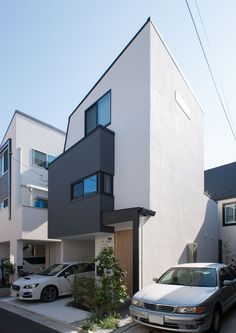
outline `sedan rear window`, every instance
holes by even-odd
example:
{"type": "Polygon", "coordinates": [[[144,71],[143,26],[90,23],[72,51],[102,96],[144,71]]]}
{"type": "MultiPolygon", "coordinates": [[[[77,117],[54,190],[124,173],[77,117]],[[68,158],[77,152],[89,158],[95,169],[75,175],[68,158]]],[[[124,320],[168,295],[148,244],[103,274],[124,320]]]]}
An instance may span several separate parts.
{"type": "Polygon", "coordinates": [[[193,268],[179,267],[177,268],[173,268],[168,271],[159,279],[158,284],[184,285],[185,286],[208,287],[216,287],[217,284],[216,271],[214,268],[193,268]]]}

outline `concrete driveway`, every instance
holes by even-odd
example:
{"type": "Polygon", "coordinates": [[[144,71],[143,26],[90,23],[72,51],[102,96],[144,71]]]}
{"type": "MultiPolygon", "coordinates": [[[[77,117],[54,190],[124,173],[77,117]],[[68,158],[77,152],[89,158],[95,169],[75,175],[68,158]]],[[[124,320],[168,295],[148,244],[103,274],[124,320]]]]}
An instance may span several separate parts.
{"type": "MultiPolygon", "coordinates": [[[[225,315],[224,316],[220,333],[232,333],[236,332],[236,306],[225,315]]],[[[162,333],[167,332],[169,331],[165,331],[156,329],[149,327],[145,327],[144,325],[140,325],[139,324],[135,325],[132,325],[129,329],[124,332],[127,333],[162,333]]]]}

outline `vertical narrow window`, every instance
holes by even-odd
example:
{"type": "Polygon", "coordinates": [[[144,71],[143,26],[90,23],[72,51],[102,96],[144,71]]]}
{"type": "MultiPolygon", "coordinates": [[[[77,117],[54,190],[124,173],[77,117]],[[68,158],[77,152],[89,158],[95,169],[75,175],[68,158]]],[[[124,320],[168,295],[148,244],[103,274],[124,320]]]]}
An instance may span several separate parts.
{"type": "Polygon", "coordinates": [[[110,92],[109,92],[101,98],[98,102],[98,124],[105,126],[107,126],[111,121],[111,116],[110,114],[111,110],[110,106],[111,102],[110,97],[110,92]]]}
{"type": "Polygon", "coordinates": [[[86,135],[90,133],[92,131],[97,127],[97,107],[95,103],[94,105],[87,110],[86,109],[85,116],[85,133],[86,135]]]}
{"type": "Polygon", "coordinates": [[[103,193],[110,194],[112,194],[113,191],[112,176],[107,174],[103,173],[102,185],[102,189],[103,193]]]}
{"type": "Polygon", "coordinates": [[[77,199],[83,196],[83,182],[82,181],[75,184],[72,185],[72,200],[77,199]]]}
{"type": "Polygon", "coordinates": [[[8,150],[5,150],[0,157],[0,176],[4,174],[4,173],[8,171],[8,150]]]}
{"type": "Polygon", "coordinates": [[[111,93],[110,91],[107,93],[98,100],[89,108],[85,111],[85,135],[87,135],[97,127],[98,125],[107,126],[111,123],[111,93]]]}
{"type": "Polygon", "coordinates": [[[86,195],[97,191],[97,174],[93,175],[89,177],[84,180],[84,195],[86,195]]]}

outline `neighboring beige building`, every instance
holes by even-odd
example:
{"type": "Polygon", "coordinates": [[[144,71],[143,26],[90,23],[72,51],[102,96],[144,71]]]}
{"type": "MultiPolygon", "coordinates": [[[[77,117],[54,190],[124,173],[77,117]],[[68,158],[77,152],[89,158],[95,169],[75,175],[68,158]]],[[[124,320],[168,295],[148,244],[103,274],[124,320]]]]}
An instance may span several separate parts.
{"type": "Polygon", "coordinates": [[[65,136],[64,132],[56,128],[16,110],[13,116],[0,146],[0,258],[9,258],[15,267],[15,278],[17,274],[17,268],[22,267],[25,271],[29,271],[41,265],[48,265],[60,260],[60,240],[48,240],[48,165],[54,158],[61,154],[63,148],[65,136]],[[23,257],[29,260],[23,263],[23,257]]]}

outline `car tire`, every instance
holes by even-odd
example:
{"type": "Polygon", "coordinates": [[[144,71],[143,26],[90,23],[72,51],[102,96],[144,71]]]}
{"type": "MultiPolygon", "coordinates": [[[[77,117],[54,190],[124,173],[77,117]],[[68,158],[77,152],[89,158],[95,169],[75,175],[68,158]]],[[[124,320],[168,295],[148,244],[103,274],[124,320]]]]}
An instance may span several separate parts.
{"type": "Polygon", "coordinates": [[[215,311],[214,309],[212,320],[210,332],[213,333],[219,333],[220,331],[221,326],[222,316],[220,308],[215,308],[215,311]]]}
{"type": "Polygon", "coordinates": [[[58,290],[55,286],[51,285],[50,285],[48,286],[47,286],[42,290],[40,298],[43,302],[47,303],[55,301],[58,295],[58,290]]]}

